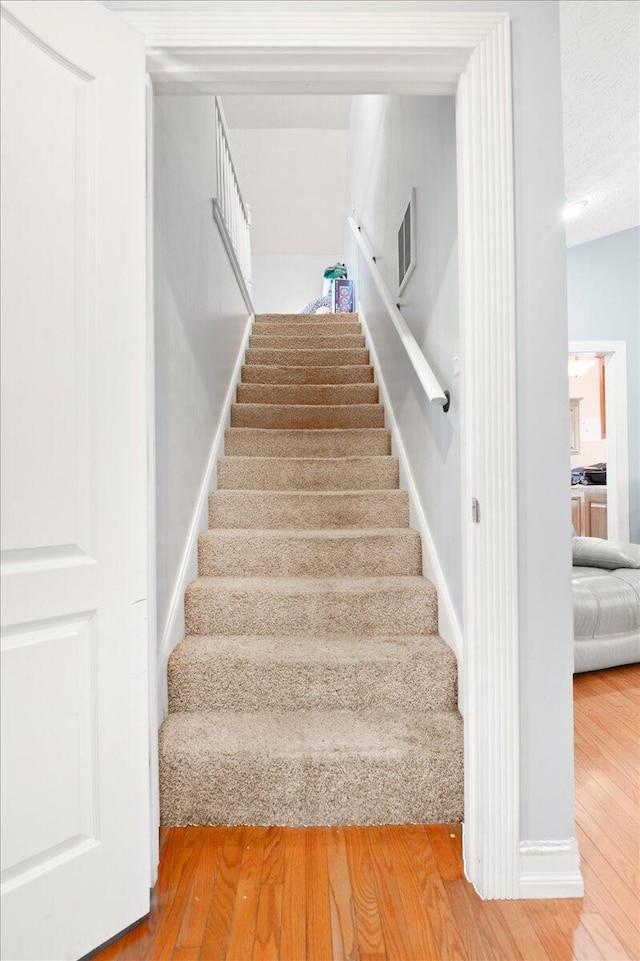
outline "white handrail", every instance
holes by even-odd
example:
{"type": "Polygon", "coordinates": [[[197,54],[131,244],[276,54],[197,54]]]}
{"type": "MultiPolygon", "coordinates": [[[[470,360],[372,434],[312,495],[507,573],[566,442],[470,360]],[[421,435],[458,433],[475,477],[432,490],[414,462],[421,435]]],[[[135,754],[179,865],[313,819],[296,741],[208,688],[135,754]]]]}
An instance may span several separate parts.
{"type": "Polygon", "coordinates": [[[359,227],[354,218],[349,217],[348,222],[356,241],[390,318],[396,329],[407,354],[422,386],[430,402],[448,409],[449,401],[448,393],[443,390],[434,373],[392,297],[378,268],[359,227]]]}
{"type": "Polygon", "coordinates": [[[243,199],[231,151],[228,129],[221,101],[216,96],[214,106],[214,128],[216,155],[216,194],[214,198],[214,211],[217,211],[225,228],[245,285],[249,292],[251,288],[250,213],[249,208],[243,199]]]}

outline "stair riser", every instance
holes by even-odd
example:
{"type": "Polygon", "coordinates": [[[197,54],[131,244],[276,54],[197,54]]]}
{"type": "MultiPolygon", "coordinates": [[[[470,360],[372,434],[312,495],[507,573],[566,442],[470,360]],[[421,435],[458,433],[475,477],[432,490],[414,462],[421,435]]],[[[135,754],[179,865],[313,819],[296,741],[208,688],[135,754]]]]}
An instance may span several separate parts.
{"type": "Polygon", "coordinates": [[[361,335],[362,331],[360,323],[337,322],[333,323],[328,321],[323,323],[315,323],[310,319],[305,325],[270,322],[263,323],[255,322],[252,328],[252,335],[297,336],[305,336],[346,335],[350,334],[361,335]]]}
{"type": "Polygon", "coordinates": [[[215,825],[237,824],[309,826],[354,824],[459,823],[463,818],[463,755],[461,734],[456,750],[404,751],[374,752],[370,758],[341,752],[317,756],[298,755],[284,757],[247,753],[236,755],[215,755],[202,758],[187,750],[182,754],[160,741],[161,820],[162,825],[208,824],[215,825]],[[454,783],[455,790],[442,790],[442,785],[454,783]]]}
{"type": "Polygon", "coordinates": [[[364,366],[356,364],[344,366],[325,366],[321,367],[299,366],[246,365],[242,367],[241,376],[242,383],[247,384],[253,383],[266,384],[339,384],[372,383],[374,378],[373,369],[370,365],[364,366]]]}
{"type": "Polygon", "coordinates": [[[263,429],[239,428],[229,428],[225,435],[225,455],[230,456],[300,457],[380,456],[391,454],[391,441],[389,432],[382,428],[346,430],[301,430],[283,431],[263,429]]]}
{"type": "Polygon", "coordinates": [[[357,404],[378,404],[378,386],[373,384],[317,385],[279,385],[257,384],[240,384],[237,389],[237,403],[292,405],[334,405],[357,404]]]}
{"type": "Polygon", "coordinates": [[[333,538],[293,535],[289,531],[276,536],[260,531],[247,531],[230,537],[229,533],[210,530],[200,535],[198,553],[200,575],[238,577],[260,576],[273,577],[327,577],[419,575],[422,571],[420,539],[416,532],[405,530],[392,534],[382,534],[375,538],[368,536],[356,537],[337,534],[333,538]]]}
{"type": "Polygon", "coordinates": [[[288,593],[267,589],[257,581],[250,589],[225,588],[213,579],[193,582],[187,590],[185,604],[185,625],[187,634],[277,635],[281,636],[343,634],[352,636],[396,634],[428,634],[437,632],[437,605],[435,591],[427,581],[420,589],[410,587],[392,590],[373,589],[356,591],[338,590],[314,593],[292,590],[288,593]]]}
{"type": "Polygon", "coordinates": [[[338,313],[327,315],[297,314],[283,313],[270,314],[257,314],[255,318],[256,324],[268,323],[305,325],[311,322],[317,322],[316,318],[320,316],[327,317],[330,323],[359,323],[358,313],[338,313]]]}
{"type": "Polygon", "coordinates": [[[328,349],[263,348],[247,348],[246,355],[246,364],[289,366],[328,366],[369,365],[369,350],[358,348],[328,349]]]}
{"type": "Polygon", "coordinates": [[[269,429],[326,429],[335,428],[342,429],[355,428],[384,427],[384,408],[377,404],[361,405],[323,406],[319,405],[257,405],[242,404],[231,406],[231,427],[249,427],[269,429]]]}
{"type": "Polygon", "coordinates": [[[271,335],[253,334],[250,338],[248,347],[253,348],[286,349],[304,349],[308,350],[331,349],[344,349],[365,348],[365,339],[363,335],[352,334],[311,336],[306,334],[294,336],[288,335],[283,336],[271,335]]]}
{"type": "Polygon", "coordinates": [[[209,523],[211,528],[232,529],[249,529],[253,528],[310,530],[318,529],[409,527],[409,511],[408,494],[403,490],[360,493],[326,494],[307,494],[242,491],[217,491],[211,494],[209,501],[209,523]]]}
{"type": "Polygon", "coordinates": [[[393,489],[399,487],[399,471],[397,458],[388,456],[379,458],[324,458],[315,460],[311,458],[222,458],[218,464],[218,489],[243,490],[366,490],[393,489]]]}
{"type": "Polygon", "coordinates": [[[456,709],[457,691],[455,660],[444,655],[435,665],[432,658],[424,654],[396,661],[392,656],[386,661],[367,656],[366,643],[363,639],[363,651],[357,661],[332,663],[328,658],[310,663],[306,660],[267,660],[221,654],[207,659],[180,654],[180,645],[175,650],[168,667],[169,712],[254,711],[313,710],[358,710],[362,708],[411,709],[447,711],[456,709]]]}

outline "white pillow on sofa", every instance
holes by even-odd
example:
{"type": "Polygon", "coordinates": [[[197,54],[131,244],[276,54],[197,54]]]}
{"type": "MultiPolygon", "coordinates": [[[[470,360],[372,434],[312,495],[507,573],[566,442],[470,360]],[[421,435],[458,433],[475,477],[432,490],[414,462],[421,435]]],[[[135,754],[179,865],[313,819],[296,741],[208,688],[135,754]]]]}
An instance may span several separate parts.
{"type": "Polygon", "coordinates": [[[573,536],[573,567],[592,567],[610,570],[625,568],[640,569],[640,545],[619,541],[608,540],[597,538],[573,536]]]}

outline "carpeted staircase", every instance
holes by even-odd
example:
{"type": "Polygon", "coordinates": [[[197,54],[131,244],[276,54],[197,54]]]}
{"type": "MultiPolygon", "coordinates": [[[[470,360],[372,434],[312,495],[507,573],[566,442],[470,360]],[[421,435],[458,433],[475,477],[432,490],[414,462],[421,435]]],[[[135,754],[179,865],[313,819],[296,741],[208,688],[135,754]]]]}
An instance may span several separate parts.
{"type": "Polygon", "coordinates": [[[164,824],[326,825],[456,821],[462,820],[463,776],[462,723],[457,710],[456,658],[437,635],[437,599],[434,585],[422,576],[419,534],[409,528],[408,495],[398,488],[398,469],[357,315],[257,315],[218,472],[218,489],[210,496],[210,526],[199,541],[199,577],[187,589],[185,603],[186,637],[173,651],[169,665],[169,714],[160,733],[161,817],[164,824]]]}

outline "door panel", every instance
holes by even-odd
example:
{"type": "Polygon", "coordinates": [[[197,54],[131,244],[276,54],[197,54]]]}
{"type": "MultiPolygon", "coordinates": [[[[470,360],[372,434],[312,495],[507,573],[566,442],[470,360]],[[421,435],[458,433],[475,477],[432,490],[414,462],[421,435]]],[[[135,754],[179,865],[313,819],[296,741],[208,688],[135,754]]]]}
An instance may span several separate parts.
{"type": "Polygon", "coordinates": [[[149,846],[147,664],[147,445],[145,290],[145,89],[143,38],[126,23],[93,0],[8,0],[2,3],[2,631],[3,812],[2,865],[3,956],[8,958],[67,959],[80,957],[149,911],[149,846]]]}

